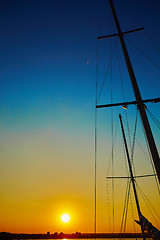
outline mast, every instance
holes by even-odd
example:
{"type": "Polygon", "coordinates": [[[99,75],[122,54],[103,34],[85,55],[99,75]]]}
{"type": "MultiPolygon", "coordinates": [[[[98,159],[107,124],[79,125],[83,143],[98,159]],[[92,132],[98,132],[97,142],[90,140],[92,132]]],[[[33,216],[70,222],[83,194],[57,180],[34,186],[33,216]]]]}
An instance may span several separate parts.
{"type": "Polygon", "coordinates": [[[109,0],[109,1],[112,11],[117,29],[118,33],[118,37],[119,37],[123,52],[125,60],[130,78],[132,85],[134,93],[137,103],[141,118],[145,132],[148,144],[153,161],[154,165],[157,175],[159,183],[160,185],[160,160],[156,145],[154,140],[150,125],[148,119],[143,102],[138,85],[136,79],[133,69],[125,42],[123,36],[124,33],[122,33],[120,25],[118,20],[117,15],[114,8],[113,1],[114,0],[109,0]]]}
{"type": "MultiPolygon", "coordinates": [[[[132,169],[131,161],[130,160],[128,148],[125,135],[124,129],[122,121],[122,118],[120,114],[119,113],[119,117],[121,125],[122,132],[124,141],[124,143],[126,151],[127,158],[129,167],[130,175],[132,183],[134,193],[136,204],[139,217],[139,221],[140,219],[141,214],[139,202],[138,200],[136,188],[135,183],[134,177],[132,169]]],[[[145,233],[144,235],[144,230],[141,224],[141,228],[143,240],[146,240],[145,233]]]]}

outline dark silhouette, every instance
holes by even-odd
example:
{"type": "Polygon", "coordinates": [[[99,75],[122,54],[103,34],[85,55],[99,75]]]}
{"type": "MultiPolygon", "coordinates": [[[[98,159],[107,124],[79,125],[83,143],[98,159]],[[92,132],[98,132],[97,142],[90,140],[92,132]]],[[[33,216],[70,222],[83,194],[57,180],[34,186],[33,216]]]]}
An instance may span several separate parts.
{"type": "MultiPolygon", "coordinates": [[[[82,233],[78,232],[70,234],[66,234],[62,232],[58,234],[56,231],[54,234],[50,234],[48,231],[47,234],[17,234],[13,233],[1,232],[0,235],[0,239],[2,240],[21,239],[64,239],[64,238],[69,239],[73,239],[92,238],[130,238],[141,238],[143,234],[139,233],[96,233],[98,234],[90,233],[82,233]]],[[[146,235],[146,237],[150,237],[150,235],[146,235]]]]}
{"type": "Polygon", "coordinates": [[[151,236],[153,240],[160,240],[160,231],[151,224],[141,213],[140,217],[140,221],[135,220],[136,222],[137,223],[142,226],[143,229],[147,231],[147,233],[151,236]]]}

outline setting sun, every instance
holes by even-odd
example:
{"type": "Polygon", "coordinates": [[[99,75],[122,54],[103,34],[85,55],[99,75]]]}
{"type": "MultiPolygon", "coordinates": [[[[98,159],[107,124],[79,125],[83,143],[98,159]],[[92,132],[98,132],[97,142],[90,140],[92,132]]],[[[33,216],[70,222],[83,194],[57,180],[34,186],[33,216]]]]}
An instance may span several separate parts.
{"type": "Polygon", "coordinates": [[[62,222],[66,223],[70,221],[70,217],[69,214],[63,214],[61,217],[62,222]]]}

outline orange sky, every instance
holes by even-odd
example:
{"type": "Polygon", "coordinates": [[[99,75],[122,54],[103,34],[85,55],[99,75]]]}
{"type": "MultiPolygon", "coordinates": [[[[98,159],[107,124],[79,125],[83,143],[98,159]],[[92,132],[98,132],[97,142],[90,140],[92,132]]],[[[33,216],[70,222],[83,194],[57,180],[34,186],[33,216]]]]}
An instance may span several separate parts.
{"type": "MultiPolygon", "coordinates": [[[[69,135],[60,134],[48,129],[24,133],[13,133],[11,135],[4,131],[1,134],[3,141],[1,141],[1,159],[3,159],[3,170],[1,173],[1,191],[0,204],[1,208],[0,231],[32,233],[44,233],[48,231],[52,233],[56,231],[69,233],[77,231],[86,232],[94,232],[94,157],[92,149],[93,141],[82,136],[77,137],[69,135]],[[65,212],[69,213],[71,217],[70,223],[63,224],[60,217],[65,212]]],[[[102,151],[99,157],[97,169],[97,232],[110,232],[108,220],[108,207],[106,178],[107,164],[103,158],[106,152],[102,151]]],[[[115,231],[119,232],[126,184],[126,180],[115,180],[115,231]]],[[[153,182],[146,184],[145,180],[140,180],[144,190],[152,199],[155,209],[158,208],[159,202],[156,193],[151,190],[154,186],[153,182]]],[[[133,231],[133,223],[128,224],[128,231],[133,231]]],[[[149,216],[151,215],[143,204],[143,211],[149,216]]],[[[112,223],[112,202],[111,200],[110,207],[111,225],[112,223]]],[[[122,159],[119,164],[115,167],[115,174],[121,163],[122,159]]],[[[132,220],[132,216],[130,212],[127,218],[132,220]]],[[[111,187],[109,182],[109,191],[111,191],[111,187]]],[[[145,168],[147,172],[147,163],[145,168]]],[[[120,171],[123,172],[123,166],[120,171]]]]}

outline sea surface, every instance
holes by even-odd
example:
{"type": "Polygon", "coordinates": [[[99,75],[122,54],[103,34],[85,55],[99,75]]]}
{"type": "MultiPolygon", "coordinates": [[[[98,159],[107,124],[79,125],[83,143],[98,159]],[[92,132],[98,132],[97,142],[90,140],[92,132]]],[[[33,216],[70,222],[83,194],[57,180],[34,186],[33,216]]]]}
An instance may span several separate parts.
{"type": "MultiPolygon", "coordinates": [[[[87,240],[95,240],[93,239],[102,240],[117,240],[124,239],[122,238],[80,238],[78,239],[87,240]]],[[[126,240],[134,240],[135,239],[142,240],[142,238],[124,238],[126,240]]],[[[73,240],[71,239],[55,239],[58,240],[73,240]]],[[[152,240],[152,238],[145,238],[148,240],[152,240]]],[[[28,239],[31,240],[36,240],[34,239],[28,239]]],[[[35,239],[38,240],[43,240],[41,239],[35,239]]],[[[45,240],[49,240],[47,239],[42,239],[45,240]]],[[[17,239],[20,240],[22,239],[17,239]]],[[[76,239],[75,237],[74,239],[76,239]]],[[[25,240],[27,240],[26,238],[25,240]]]]}

